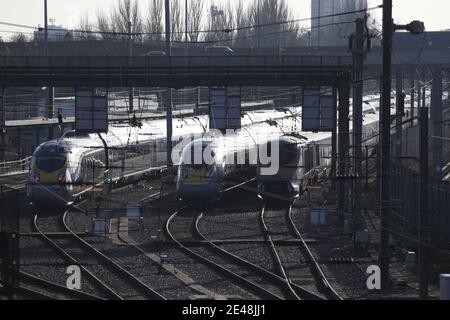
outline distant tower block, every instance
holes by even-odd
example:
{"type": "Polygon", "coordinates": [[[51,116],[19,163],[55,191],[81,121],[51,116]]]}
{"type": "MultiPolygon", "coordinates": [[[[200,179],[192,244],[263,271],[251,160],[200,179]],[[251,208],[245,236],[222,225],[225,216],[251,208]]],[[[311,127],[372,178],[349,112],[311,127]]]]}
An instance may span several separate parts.
{"type": "Polygon", "coordinates": [[[363,17],[364,13],[335,16],[330,17],[330,15],[346,12],[351,12],[367,8],[367,0],[311,0],[311,16],[313,19],[311,22],[311,46],[348,46],[348,36],[354,32],[354,24],[339,24],[342,22],[354,21],[358,17],[363,17]]]}

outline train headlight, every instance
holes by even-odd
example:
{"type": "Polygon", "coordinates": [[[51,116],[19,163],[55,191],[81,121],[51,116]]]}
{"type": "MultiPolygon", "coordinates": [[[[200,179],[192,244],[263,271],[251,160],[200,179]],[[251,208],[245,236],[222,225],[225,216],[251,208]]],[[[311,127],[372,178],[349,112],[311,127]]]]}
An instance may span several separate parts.
{"type": "Polygon", "coordinates": [[[57,177],[57,184],[60,185],[64,183],[65,178],[65,174],[59,174],[57,177]]]}

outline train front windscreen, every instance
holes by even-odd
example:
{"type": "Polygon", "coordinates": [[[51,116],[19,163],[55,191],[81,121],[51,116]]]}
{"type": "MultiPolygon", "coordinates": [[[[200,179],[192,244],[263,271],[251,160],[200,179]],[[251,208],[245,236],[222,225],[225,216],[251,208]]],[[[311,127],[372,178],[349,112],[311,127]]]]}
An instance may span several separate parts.
{"type": "Polygon", "coordinates": [[[32,171],[33,175],[32,179],[35,184],[60,184],[64,183],[67,164],[67,156],[65,150],[60,148],[54,147],[42,147],[37,150],[33,156],[32,167],[32,171]]]}
{"type": "MultiPolygon", "coordinates": [[[[207,163],[203,157],[204,152],[208,148],[209,144],[202,142],[201,147],[194,143],[186,148],[183,153],[179,171],[180,176],[184,182],[189,183],[202,183],[207,182],[210,178],[214,178],[217,173],[217,169],[214,160],[212,164],[207,163]]],[[[215,151],[211,151],[211,159],[214,159],[215,155],[215,151]]]]}

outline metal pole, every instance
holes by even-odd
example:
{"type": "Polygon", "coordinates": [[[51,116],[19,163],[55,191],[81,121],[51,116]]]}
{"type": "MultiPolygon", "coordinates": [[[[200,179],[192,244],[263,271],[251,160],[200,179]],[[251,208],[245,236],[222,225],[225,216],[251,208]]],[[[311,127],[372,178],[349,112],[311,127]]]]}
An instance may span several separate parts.
{"type": "Polygon", "coordinates": [[[261,36],[260,19],[260,0],[258,0],[257,7],[258,5],[257,12],[257,22],[258,28],[257,26],[258,34],[258,48],[261,48],[261,36]]]}
{"type": "MultiPolygon", "coordinates": [[[[105,163],[104,178],[104,182],[105,188],[103,189],[107,192],[105,193],[109,193],[110,189],[108,188],[110,187],[109,180],[109,167],[110,169],[109,162],[109,151],[108,146],[106,141],[101,134],[102,133],[98,133],[98,136],[102,142],[103,146],[104,146],[105,158],[105,163]]],[[[95,180],[93,180],[94,184],[95,186],[95,180]]],[[[95,179],[95,177],[92,178],[95,179]]]]}
{"type": "Polygon", "coordinates": [[[339,189],[339,202],[340,220],[342,226],[345,220],[345,214],[347,213],[348,205],[348,190],[346,181],[348,176],[349,146],[349,110],[350,88],[349,83],[341,83],[339,89],[339,118],[338,120],[339,124],[338,141],[339,163],[339,174],[340,178],[339,189]]]}
{"type": "Polygon", "coordinates": [[[411,126],[415,125],[414,124],[414,119],[415,111],[414,113],[415,101],[415,82],[414,78],[415,74],[413,71],[411,74],[410,84],[411,88],[410,95],[410,112],[411,126]]]}
{"type": "Polygon", "coordinates": [[[422,89],[422,107],[427,107],[426,102],[426,89],[425,85],[422,89]]]}
{"type": "MultiPolygon", "coordinates": [[[[45,18],[44,27],[44,56],[47,57],[49,56],[48,35],[48,11],[47,0],[44,0],[44,20],[45,18]]],[[[48,90],[47,112],[47,116],[49,119],[53,118],[54,106],[54,88],[49,85],[47,90],[48,90]]]]}
{"type": "MultiPolygon", "coordinates": [[[[435,137],[443,137],[444,135],[442,123],[443,119],[443,110],[442,95],[443,89],[442,80],[442,71],[439,69],[435,69],[433,72],[433,76],[431,110],[432,135],[435,137]]],[[[442,139],[438,138],[432,138],[432,153],[433,177],[433,181],[437,182],[442,180],[443,154],[443,143],[442,139]]]]}
{"type": "Polygon", "coordinates": [[[17,138],[18,136],[17,145],[17,154],[18,156],[17,160],[18,160],[22,159],[21,155],[22,151],[22,145],[21,147],[22,141],[22,129],[19,125],[17,128],[17,138]]]}
{"type": "Polygon", "coordinates": [[[331,171],[330,173],[332,181],[331,185],[333,191],[336,187],[337,160],[337,89],[333,87],[333,94],[334,108],[333,113],[334,121],[333,119],[332,141],[332,145],[331,166],[331,171]]]}
{"type": "Polygon", "coordinates": [[[188,0],[185,0],[185,55],[188,56],[188,0]]]}
{"type": "MultiPolygon", "coordinates": [[[[167,166],[170,167],[173,165],[171,156],[172,152],[172,93],[171,88],[168,88],[166,92],[166,108],[167,130],[167,166]]],[[[171,37],[170,14],[170,0],[165,0],[165,17],[166,39],[166,53],[169,64],[171,60],[171,37]]]]}
{"type": "Polygon", "coordinates": [[[428,167],[428,108],[423,106],[420,110],[420,174],[421,178],[420,189],[420,209],[418,218],[419,222],[419,262],[420,274],[419,285],[420,299],[428,299],[428,252],[426,245],[428,242],[428,234],[427,230],[428,224],[428,167]]]}
{"type": "MultiPolygon", "coordinates": [[[[132,25],[131,21],[128,21],[127,25],[128,31],[128,50],[129,64],[128,62],[129,67],[132,67],[132,54],[133,56],[132,49],[132,25]]],[[[129,87],[129,112],[132,112],[134,109],[134,91],[133,87],[129,87]]]]}
{"type": "Polygon", "coordinates": [[[1,156],[0,160],[5,162],[5,147],[6,149],[5,142],[5,126],[6,122],[4,106],[5,98],[5,89],[2,85],[0,88],[0,126],[1,144],[0,148],[1,156]]]}
{"type": "Polygon", "coordinates": [[[422,106],[421,104],[422,102],[422,92],[421,83],[420,79],[417,79],[417,89],[418,87],[417,94],[418,92],[417,101],[417,107],[419,110],[422,106]]]}
{"type": "Polygon", "coordinates": [[[360,221],[361,192],[362,166],[362,140],[363,118],[362,112],[363,98],[363,80],[362,82],[364,66],[364,29],[365,19],[356,19],[356,41],[353,55],[355,67],[353,101],[353,134],[354,156],[354,165],[356,177],[357,177],[354,185],[353,206],[353,216],[354,222],[360,221]]]}
{"type": "Polygon", "coordinates": [[[47,0],[44,0],[44,56],[48,56],[48,13],[47,0]]]}
{"type": "Polygon", "coordinates": [[[366,181],[365,188],[368,189],[369,189],[369,147],[367,144],[365,147],[366,152],[365,153],[366,157],[365,176],[366,174],[365,181],[366,181]]]}
{"type": "Polygon", "coordinates": [[[382,288],[387,288],[389,285],[389,263],[390,259],[389,236],[389,212],[390,208],[389,201],[389,183],[390,161],[390,127],[391,105],[391,84],[392,42],[393,31],[392,4],[392,0],[384,0],[383,5],[383,81],[381,115],[381,176],[380,205],[381,228],[380,251],[380,256],[381,280],[382,288]]]}
{"type": "Polygon", "coordinates": [[[321,17],[321,0],[319,0],[318,3],[318,12],[317,16],[319,17],[318,22],[318,42],[317,46],[320,47],[321,43],[321,17]]]}
{"type": "MultiPolygon", "coordinates": [[[[383,102],[383,96],[384,95],[380,94],[380,99],[379,103],[380,107],[379,118],[379,129],[380,135],[379,133],[378,143],[376,147],[376,155],[377,153],[376,162],[376,171],[377,193],[381,195],[381,127],[382,119],[381,106],[383,102]]],[[[383,84],[383,80],[382,76],[380,76],[379,81],[379,88],[380,92],[382,92],[383,84]]]]}
{"type": "Polygon", "coordinates": [[[402,144],[402,120],[404,109],[403,83],[403,70],[399,66],[396,71],[396,123],[395,146],[396,167],[399,170],[401,166],[402,144]]]}

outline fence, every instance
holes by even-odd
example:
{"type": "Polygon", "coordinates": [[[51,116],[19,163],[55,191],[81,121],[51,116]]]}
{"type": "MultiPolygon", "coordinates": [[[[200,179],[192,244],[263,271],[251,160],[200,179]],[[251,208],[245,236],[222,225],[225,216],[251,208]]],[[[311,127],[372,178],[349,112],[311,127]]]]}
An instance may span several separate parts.
{"type": "Polygon", "coordinates": [[[398,167],[392,166],[390,184],[392,207],[390,218],[391,226],[395,232],[402,235],[406,238],[415,239],[419,239],[419,216],[425,214],[428,216],[427,241],[430,246],[441,249],[448,248],[450,243],[450,182],[446,181],[436,181],[428,183],[428,210],[424,213],[420,211],[420,192],[421,180],[420,173],[404,166],[398,167]]]}
{"type": "Polygon", "coordinates": [[[7,162],[0,162],[0,176],[5,175],[18,174],[27,172],[28,170],[31,159],[31,157],[28,157],[23,159],[15,161],[7,162]]]}
{"type": "Polygon", "coordinates": [[[13,294],[14,290],[18,288],[19,282],[18,278],[19,264],[19,191],[15,189],[10,188],[0,185],[0,281],[4,293],[8,295],[13,294]]]}

